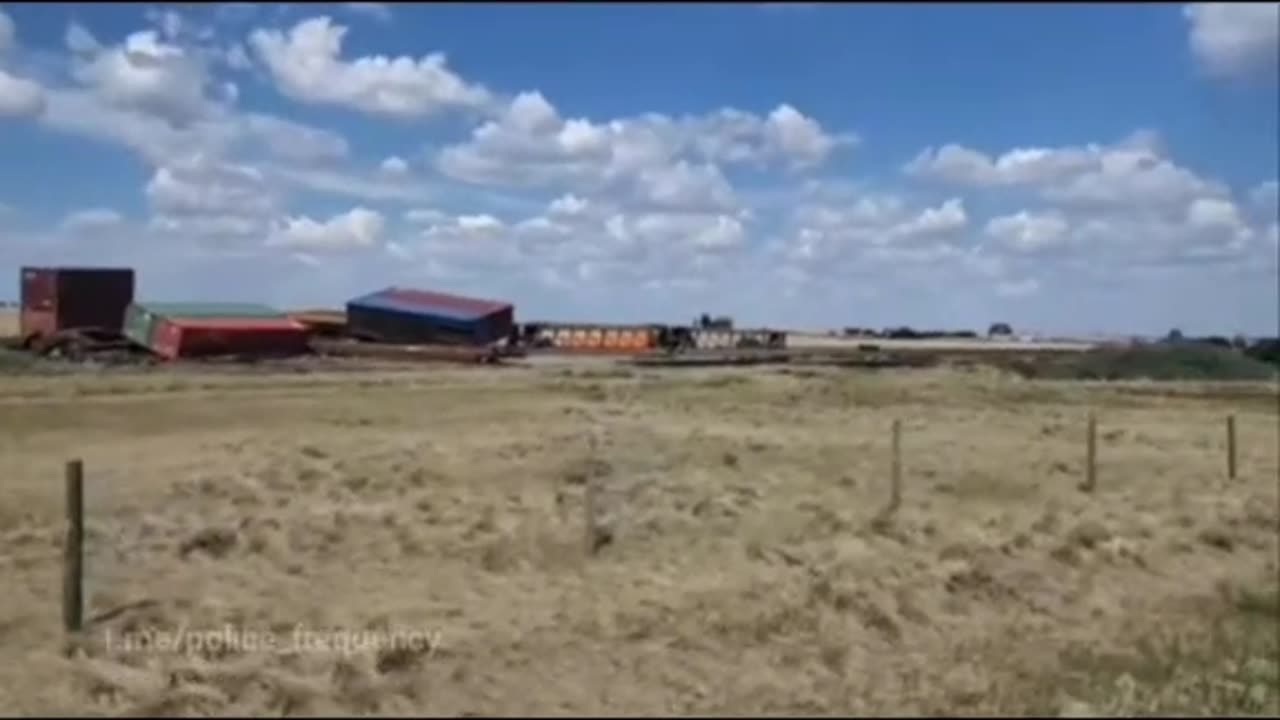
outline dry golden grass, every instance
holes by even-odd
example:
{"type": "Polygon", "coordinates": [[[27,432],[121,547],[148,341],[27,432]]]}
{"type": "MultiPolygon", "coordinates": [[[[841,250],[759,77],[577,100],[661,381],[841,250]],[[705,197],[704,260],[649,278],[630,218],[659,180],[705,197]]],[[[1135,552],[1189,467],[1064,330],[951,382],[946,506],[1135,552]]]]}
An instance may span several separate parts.
{"type": "Polygon", "coordinates": [[[1274,635],[1252,629],[1276,622],[1277,460],[1276,389],[1046,384],[940,371],[874,375],[748,371],[594,372],[541,368],[253,378],[154,375],[0,380],[0,588],[0,706],[15,714],[585,714],[734,714],[1279,712],[1274,635]],[[298,627],[412,629],[438,638],[431,652],[129,652],[120,639],[147,630],[270,633],[285,643],[298,627]],[[86,460],[90,615],[103,615],[75,648],[65,649],[58,619],[63,461],[71,455],[86,460]],[[903,419],[904,489],[902,508],[889,521],[875,522],[887,498],[891,419],[903,419]],[[1100,416],[1098,491],[1078,492],[1088,411],[1100,416]],[[1239,418],[1240,479],[1224,478],[1224,415],[1239,418]],[[599,552],[587,556],[583,504],[589,486],[597,509],[599,552]]]}

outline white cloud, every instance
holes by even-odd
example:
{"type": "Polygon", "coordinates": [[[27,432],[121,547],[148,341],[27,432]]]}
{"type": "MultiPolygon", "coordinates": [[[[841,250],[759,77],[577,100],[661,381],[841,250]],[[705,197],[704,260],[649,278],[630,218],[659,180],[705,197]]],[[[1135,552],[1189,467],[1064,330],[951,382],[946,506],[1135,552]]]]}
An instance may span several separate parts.
{"type": "Polygon", "coordinates": [[[374,247],[380,242],[385,223],[383,216],[377,212],[363,207],[357,207],[345,213],[335,216],[326,221],[317,221],[305,216],[286,218],[274,228],[267,240],[268,246],[294,250],[317,252],[363,249],[374,247]]]}
{"type": "Polygon", "coordinates": [[[270,73],[281,94],[306,103],[341,105],[374,114],[403,118],[423,117],[453,108],[481,108],[490,102],[490,94],[483,86],[469,84],[450,69],[443,54],[435,53],[416,59],[406,56],[392,58],[381,55],[368,56],[349,61],[341,59],[342,42],[348,28],[333,23],[329,17],[323,16],[301,21],[286,34],[276,30],[258,29],[251,32],[249,44],[270,73]]]}
{"type": "Polygon", "coordinates": [[[230,165],[197,156],[186,162],[158,168],[145,188],[145,194],[152,207],[161,212],[184,214],[235,212],[264,213],[273,207],[261,172],[251,167],[230,165]]]}
{"type": "Polygon", "coordinates": [[[90,208],[69,213],[63,220],[61,225],[64,230],[73,231],[88,231],[116,226],[124,222],[124,218],[120,213],[112,209],[106,208],[90,208]]]}
{"type": "Polygon", "coordinates": [[[1020,148],[1012,150],[994,159],[979,151],[954,144],[948,144],[936,149],[927,147],[905,167],[908,174],[932,177],[958,184],[978,186],[1033,184],[1051,182],[1097,166],[1101,149],[1096,146],[1073,148],[1020,148]]]}
{"type": "Polygon", "coordinates": [[[82,27],[79,32],[68,31],[68,42],[84,49],[74,60],[72,73],[77,80],[90,88],[110,105],[122,109],[135,109],[164,119],[177,127],[210,117],[220,110],[216,103],[207,97],[208,77],[202,62],[179,46],[163,42],[155,30],[147,30],[131,33],[121,45],[107,48],[90,49],[97,42],[82,27]]]}
{"type": "Polygon", "coordinates": [[[384,173],[392,175],[402,175],[407,174],[409,167],[407,162],[398,156],[391,156],[383,160],[380,166],[380,170],[384,173]]]}
{"type": "Polygon", "coordinates": [[[773,160],[794,167],[811,167],[823,161],[836,148],[851,141],[848,137],[828,135],[816,122],[784,104],[764,118],[734,110],[723,110],[706,116],[675,119],[657,113],[599,123],[583,118],[565,118],[538,91],[518,94],[498,118],[476,128],[468,142],[443,149],[436,162],[443,174],[477,184],[625,192],[637,199],[667,209],[724,210],[735,204],[732,189],[717,163],[764,165],[773,160]]]}
{"type": "Polygon", "coordinates": [[[46,97],[43,89],[38,83],[12,75],[0,69],[0,118],[7,117],[33,117],[42,114],[46,107],[46,97]]]}
{"type": "Polygon", "coordinates": [[[1190,26],[1189,42],[1194,55],[1209,73],[1220,76],[1240,75],[1260,70],[1274,72],[1280,63],[1280,4],[1272,2],[1246,3],[1225,3],[1192,3],[1184,6],[1183,13],[1190,26]]]}
{"type": "Polygon", "coordinates": [[[640,199],[660,208],[697,210],[702,209],[730,209],[736,205],[733,189],[728,181],[716,166],[709,164],[695,166],[682,159],[674,164],[646,169],[640,172],[636,178],[640,199]]]}
{"type": "MultiPolygon", "coordinates": [[[[46,102],[44,90],[39,83],[11,74],[0,67],[0,118],[11,117],[21,118],[38,116],[44,111],[46,102]]],[[[16,45],[16,28],[11,18],[0,9],[0,58],[16,45]]]]}
{"type": "Polygon", "coordinates": [[[805,116],[789,105],[784,104],[771,112],[765,124],[767,139],[786,157],[801,166],[815,165],[823,162],[840,141],[826,134],[818,123],[811,118],[805,116]]]}
{"type": "Polygon", "coordinates": [[[1015,253],[1035,253],[1054,248],[1066,239],[1069,228],[1068,222],[1061,214],[1054,212],[1038,214],[1030,213],[1024,210],[1015,214],[993,218],[985,225],[985,233],[999,243],[1002,248],[1015,253]]]}
{"type": "Polygon", "coordinates": [[[571,216],[581,214],[587,209],[588,205],[587,201],[572,194],[567,194],[552,201],[548,208],[549,214],[556,215],[571,216]]]}
{"type": "Polygon", "coordinates": [[[1199,197],[1228,195],[1228,189],[1220,183],[1204,179],[1160,156],[1143,150],[1118,150],[1101,155],[1097,168],[1079,175],[1059,185],[1047,187],[1045,197],[1060,203],[1104,207],[1121,205],[1154,208],[1167,208],[1180,205],[1199,197]]]}
{"type": "Polygon", "coordinates": [[[917,216],[890,229],[888,236],[893,239],[911,239],[925,237],[934,237],[947,235],[963,229],[968,225],[968,217],[961,199],[952,197],[936,208],[926,208],[917,216]]]}
{"type": "Polygon", "coordinates": [[[136,109],[121,108],[108,103],[95,94],[84,91],[59,89],[45,92],[47,106],[41,118],[42,124],[51,129],[129,148],[155,167],[182,160],[193,155],[208,157],[225,157],[238,153],[255,156],[266,156],[303,165],[332,162],[346,158],[350,152],[346,140],[333,132],[304,125],[281,118],[253,113],[221,115],[214,119],[198,121],[177,128],[164,119],[136,109]]]}
{"type": "Polygon", "coordinates": [[[1187,220],[1193,227],[1202,228],[1211,228],[1244,229],[1244,223],[1237,207],[1232,201],[1216,198],[1197,198],[1190,203],[1187,213],[1187,220]]]}
{"type": "Polygon", "coordinates": [[[279,199],[256,168],[224,162],[206,156],[196,155],[158,168],[143,189],[152,213],[150,224],[153,229],[186,239],[246,242],[261,238],[267,230],[270,219],[278,213],[279,199]]]}
{"type": "Polygon", "coordinates": [[[459,216],[456,220],[458,228],[467,233],[474,234],[490,233],[501,230],[505,227],[504,223],[491,215],[483,214],[479,215],[471,215],[459,216]]]}
{"type": "Polygon", "coordinates": [[[1140,207],[1155,210],[1178,208],[1198,197],[1226,197],[1230,190],[1220,182],[1203,178],[1176,164],[1164,155],[1157,138],[1149,133],[1137,133],[1122,142],[1108,146],[1097,145],[1051,148],[1018,148],[993,158],[979,151],[956,145],[925,149],[904,168],[909,175],[934,178],[957,185],[976,187],[1035,187],[1047,199],[1058,204],[1102,209],[1140,207]]]}
{"type": "Polygon", "coordinates": [[[772,247],[779,263],[798,263],[798,269],[811,268],[817,271],[865,273],[884,271],[875,266],[895,262],[925,264],[949,258],[960,251],[954,246],[970,223],[962,199],[952,197],[935,207],[913,208],[900,196],[881,193],[868,193],[817,186],[805,190],[806,199],[797,204],[789,214],[788,227],[781,241],[772,247]]]}

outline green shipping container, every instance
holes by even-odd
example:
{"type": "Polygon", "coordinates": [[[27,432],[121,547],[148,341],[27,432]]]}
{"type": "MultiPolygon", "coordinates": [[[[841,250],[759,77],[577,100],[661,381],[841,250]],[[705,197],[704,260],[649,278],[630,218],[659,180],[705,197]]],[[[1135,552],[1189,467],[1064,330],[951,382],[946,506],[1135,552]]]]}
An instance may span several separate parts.
{"type": "Polygon", "coordinates": [[[124,324],[124,336],[133,342],[144,347],[150,347],[153,334],[160,318],[256,318],[277,319],[286,318],[285,314],[269,306],[244,303],[134,303],[127,307],[124,324]]]}

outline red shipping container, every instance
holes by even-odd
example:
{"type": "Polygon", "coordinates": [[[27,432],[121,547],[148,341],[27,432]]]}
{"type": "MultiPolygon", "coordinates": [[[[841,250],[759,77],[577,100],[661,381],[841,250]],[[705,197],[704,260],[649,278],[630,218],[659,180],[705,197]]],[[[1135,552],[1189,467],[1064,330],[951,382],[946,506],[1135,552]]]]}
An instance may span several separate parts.
{"type": "Polygon", "coordinates": [[[308,351],[309,336],[305,326],[290,319],[256,318],[165,318],[160,321],[153,337],[152,349],[157,355],[171,360],[183,357],[194,357],[218,355],[239,355],[270,356],[303,354],[308,351]]]}
{"type": "Polygon", "coordinates": [[[118,332],[122,327],[126,307],[134,300],[134,270],[126,268],[67,268],[25,267],[20,270],[21,291],[20,335],[27,340],[71,329],[98,329],[118,332]]]}

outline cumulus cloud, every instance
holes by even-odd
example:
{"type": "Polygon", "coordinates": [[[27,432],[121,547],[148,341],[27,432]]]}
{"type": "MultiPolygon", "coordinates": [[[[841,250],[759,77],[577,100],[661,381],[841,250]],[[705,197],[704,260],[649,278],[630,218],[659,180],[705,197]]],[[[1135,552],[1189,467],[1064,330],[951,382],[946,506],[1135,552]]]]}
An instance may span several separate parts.
{"type": "Polygon", "coordinates": [[[68,32],[67,43],[81,49],[75,57],[72,72],[74,77],[112,106],[123,109],[135,109],[164,119],[176,126],[182,126],[197,120],[208,118],[217,112],[217,103],[207,97],[208,77],[201,61],[179,46],[162,41],[157,30],[145,30],[132,33],[118,46],[102,48],[84,28],[68,32]]]}
{"type": "Polygon", "coordinates": [[[198,239],[248,241],[265,233],[271,218],[278,212],[279,201],[260,171],[252,167],[224,162],[206,156],[196,155],[181,161],[175,161],[156,170],[143,190],[152,212],[151,227],[162,232],[198,239]]]}
{"type": "Polygon", "coordinates": [[[497,118],[476,128],[468,142],[445,148],[437,158],[437,167],[448,176],[478,184],[523,187],[565,187],[579,190],[607,188],[627,192],[639,200],[670,209],[726,209],[734,204],[733,191],[718,164],[765,164],[773,160],[796,168],[816,166],[851,138],[827,134],[815,121],[784,104],[764,118],[734,110],[725,110],[702,117],[675,118],[654,114],[597,123],[585,118],[566,118],[538,91],[518,94],[497,118]]]}
{"type": "MultiPolygon", "coordinates": [[[[21,118],[38,116],[44,111],[45,105],[44,89],[36,82],[11,74],[0,67],[0,117],[21,118]]],[[[0,9],[0,57],[8,52],[16,44],[16,28],[11,18],[0,9]]]]}
{"type": "Polygon", "coordinates": [[[345,106],[373,114],[402,118],[424,117],[452,108],[481,108],[491,101],[490,93],[484,87],[468,83],[450,69],[442,52],[415,59],[407,56],[391,57],[377,55],[345,60],[340,57],[347,27],[333,23],[329,17],[322,16],[300,21],[287,34],[276,30],[258,29],[250,34],[250,46],[267,69],[281,93],[300,102],[345,106]]]}
{"type": "Polygon", "coordinates": [[[382,214],[364,207],[356,207],[345,213],[334,216],[325,221],[317,221],[305,216],[286,218],[273,229],[267,241],[268,246],[308,252],[340,251],[372,248],[380,243],[385,224],[382,214]]]}
{"type": "Polygon", "coordinates": [[[1100,209],[1110,207],[1177,208],[1199,196],[1229,196],[1229,190],[1223,183],[1201,177],[1166,157],[1156,137],[1148,133],[1139,133],[1119,143],[1108,146],[1093,144],[1084,146],[1016,148],[994,157],[979,151],[953,144],[924,150],[905,166],[904,171],[909,175],[970,187],[1028,187],[1037,189],[1047,200],[1066,205],[1089,206],[1100,209]]]}
{"type": "Polygon", "coordinates": [[[0,118],[7,117],[34,117],[43,113],[46,106],[46,98],[43,88],[35,82],[12,75],[0,68],[0,118]]]}
{"type": "Polygon", "coordinates": [[[578,197],[574,194],[570,193],[553,200],[548,207],[548,211],[550,215],[572,216],[583,213],[588,207],[588,202],[584,199],[578,197]]]}
{"type": "Polygon", "coordinates": [[[162,212],[182,213],[237,212],[264,213],[272,207],[262,174],[255,168],[212,161],[199,155],[188,161],[158,168],[145,187],[145,194],[153,208],[162,212]]]}
{"type": "Polygon", "coordinates": [[[1234,76],[1260,71],[1275,72],[1280,62],[1280,4],[1272,2],[1246,3],[1192,3],[1183,7],[1183,14],[1189,24],[1189,40],[1191,49],[1196,58],[1209,73],[1220,76],[1234,76]]]}
{"type": "Polygon", "coordinates": [[[1050,212],[1035,214],[1024,210],[1012,215],[1002,216],[990,219],[985,226],[985,233],[999,243],[1002,248],[1017,253],[1036,253],[1055,248],[1066,239],[1069,226],[1067,221],[1060,213],[1050,212]]]}
{"type": "Polygon", "coordinates": [[[915,217],[892,227],[887,235],[889,239],[931,237],[944,236],[963,229],[968,225],[968,216],[961,199],[952,197],[936,208],[925,208],[915,217]]]}
{"type": "Polygon", "coordinates": [[[946,259],[956,252],[955,244],[969,225],[969,217],[961,198],[951,198],[934,207],[914,207],[901,196],[882,193],[848,193],[817,187],[789,213],[785,240],[774,248],[781,262],[796,263],[798,268],[832,269],[837,267],[858,273],[873,272],[873,266],[896,262],[923,264],[946,259]]]}

